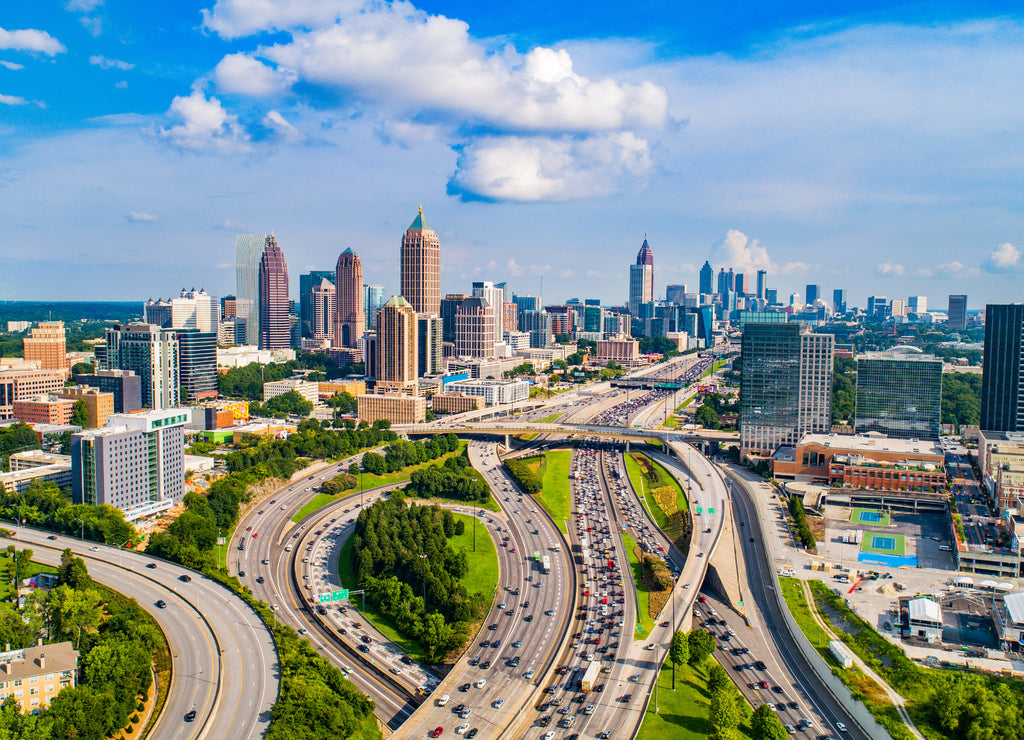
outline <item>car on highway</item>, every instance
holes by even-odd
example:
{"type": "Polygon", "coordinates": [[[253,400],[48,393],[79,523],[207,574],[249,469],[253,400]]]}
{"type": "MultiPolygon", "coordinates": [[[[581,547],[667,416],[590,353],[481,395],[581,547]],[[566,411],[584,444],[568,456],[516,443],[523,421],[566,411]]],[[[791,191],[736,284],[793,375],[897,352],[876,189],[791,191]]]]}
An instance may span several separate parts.
{"type": "Polygon", "coordinates": [[[474,684],[477,689],[481,689],[485,687],[487,682],[486,683],[486,679],[480,679],[474,684]]]}
{"type": "Polygon", "coordinates": [[[838,731],[843,733],[847,732],[847,728],[845,724],[843,722],[837,721],[835,724],[838,731]]]}
{"type": "Polygon", "coordinates": [[[155,602],[156,606],[161,609],[165,609],[167,605],[165,601],[161,599],[155,602]]]}
{"type": "Polygon", "coordinates": [[[464,735],[468,740],[472,740],[472,738],[475,738],[479,731],[477,728],[472,728],[464,735]]]}
{"type": "Polygon", "coordinates": [[[184,715],[184,722],[192,722],[196,719],[197,713],[196,709],[192,709],[184,715]]]}
{"type": "Polygon", "coordinates": [[[438,738],[443,732],[443,727],[439,726],[434,729],[435,730],[430,731],[429,736],[432,738],[438,738]]]}

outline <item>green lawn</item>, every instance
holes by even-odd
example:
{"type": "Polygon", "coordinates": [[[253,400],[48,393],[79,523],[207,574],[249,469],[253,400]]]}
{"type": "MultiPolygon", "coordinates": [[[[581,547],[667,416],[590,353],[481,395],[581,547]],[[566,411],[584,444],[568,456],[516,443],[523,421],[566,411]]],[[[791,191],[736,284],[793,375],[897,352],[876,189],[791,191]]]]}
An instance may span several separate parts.
{"type": "Polygon", "coordinates": [[[647,508],[658,527],[674,540],[682,533],[679,526],[670,526],[669,516],[679,511],[687,512],[688,506],[685,493],[677,481],[663,465],[640,453],[632,453],[625,456],[627,474],[635,490],[643,493],[643,499],[647,508]],[[653,466],[652,475],[647,475],[637,459],[642,457],[653,466]]]}
{"type": "Polygon", "coordinates": [[[545,453],[545,464],[543,469],[542,490],[536,497],[543,507],[549,514],[563,533],[567,533],[566,521],[571,517],[571,496],[569,478],[569,474],[572,451],[568,450],[559,450],[545,453]]]}
{"type": "Polygon", "coordinates": [[[709,376],[729,363],[725,360],[718,360],[713,363],[712,367],[705,371],[699,378],[702,379],[709,376]]]}
{"type": "MultiPolygon", "coordinates": [[[[0,586],[0,600],[10,600],[14,594],[13,585],[15,574],[14,561],[7,555],[5,549],[4,554],[0,555],[0,573],[3,577],[3,582],[0,586]]],[[[32,577],[40,573],[57,574],[57,568],[30,561],[25,570],[17,573],[19,581],[32,577]]]]}
{"type": "Polygon", "coordinates": [[[292,523],[297,523],[310,514],[337,500],[335,496],[319,493],[312,498],[302,507],[298,511],[291,519],[292,523]]]}
{"type": "MultiPolygon", "coordinates": [[[[495,545],[485,527],[478,522],[476,536],[476,552],[473,551],[473,525],[471,516],[455,513],[455,517],[466,522],[467,526],[463,534],[453,537],[449,541],[454,550],[466,549],[469,559],[469,573],[463,581],[470,593],[482,592],[486,599],[492,599],[497,585],[499,570],[495,545]]],[[[390,621],[368,601],[363,611],[361,596],[355,596],[350,599],[353,606],[359,608],[363,618],[372,624],[380,633],[401,647],[415,659],[424,661],[425,657],[419,642],[405,637],[395,630],[390,621]]],[[[351,562],[353,539],[349,536],[340,554],[339,573],[343,587],[351,589],[355,588],[356,581],[351,562]]]]}
{"type": "Polygon", "coordinates": [[[810,642],[829,663],[834,662],[828,647],[829,640],[813,617],[800,580],[795,578],[781,577],[779,579],[788,608],[802,631],[810,642]]]}
{"type": "MultiPolygon", "coordinates": [[[[658,678],[658,700],[656,705],[653,695],[637,736],[637,740],[705,740],[714,734],[714,727],[709,719],[710,693],[707,688],[708,670],[713,663],[710,659],[698,669],[688,665],[676,668],[676,690],[672,690],[672,671],[671,662],[666,660],[658,678]]],[[[738,737],[749,740],[753,738],[749,719],[740,724],[738,737]]]]}
{"type": "Polygon", "coordinates": [[[628,533],[621,532],[631,567],[638,598],[638,624],[640,628],[634,632],[634,639],[644,639],[649,635],[654,625],[654,621],[650,614],[650,592],[642,581],[641,566],[637,551],[638,547],[628,533]]]}
{"type": "MultiPolygon", "coordinates": [[[[673,415],[669,415],[664,424],[666,428],[676,429],[680,427],[678,420],[673,415]]],[[[675,409],[674,414],[678,414],[695,400],[696,396],[691,396],[685,400],[675,409]]]]}

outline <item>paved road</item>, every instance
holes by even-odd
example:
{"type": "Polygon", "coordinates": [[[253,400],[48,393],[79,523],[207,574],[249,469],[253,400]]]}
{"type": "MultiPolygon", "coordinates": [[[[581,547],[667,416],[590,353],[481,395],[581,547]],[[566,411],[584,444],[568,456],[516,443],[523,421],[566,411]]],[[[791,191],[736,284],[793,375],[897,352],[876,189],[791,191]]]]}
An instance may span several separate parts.
{"type": "Polygon", "coordinates": [[[279,677],[276,651],[270,632],[253,609],[227,589],[196,572],[137,553],[65,537],[58,537],[20,528],[17,539],[0,543],[32,548],[35,559],[45,563],[57,563],[64,547],[83,557],[93,578],[135,599],[154,616],[167,637],[175,670],[168,700],[154,730],[154,738],[255,738],[264,736],[270,721],[269,712],[279,693],[279,677]],[[182,717],[193,708],[198,712],[195,722],[185,723],[182,717]],[[160,599],[168,604],[164,610],[154,605],[160,599]],[[189,576],[190,582],[181,581],[180,576],[189,576]]]}

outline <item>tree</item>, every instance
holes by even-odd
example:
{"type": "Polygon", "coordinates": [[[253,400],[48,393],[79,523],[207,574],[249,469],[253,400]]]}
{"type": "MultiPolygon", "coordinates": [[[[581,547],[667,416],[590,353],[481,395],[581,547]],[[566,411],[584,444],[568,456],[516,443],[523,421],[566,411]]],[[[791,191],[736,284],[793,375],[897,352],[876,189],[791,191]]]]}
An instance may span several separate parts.
{"type": "Polygon", "coordinates": [[[702,405],[697,410],[695,417],[695,421],[700,424],[705,428],[710,429],[719,429],[721,425],[718,414],[710,405],[702,405]]]}
{"type": "Polygon", "coordinates": [[[690,653],[689,644],[686,633],[680,630],[676,630],[672,637],[670,647],[670,658],[674,664],[682,665],[688,662],[690,653]]]}
{"type": "Polygon", "coordinates": [[[52,591],[53,615],[57,625],[58,633],[73,640],[77,649],[81,642],[82,632],[98,627],[101,616],[100,598],[98,593],[92,589],[76,590],[66,585],[61,585],[52,591]]]}
{"type": "Polygon", "coordinates": [[[569,334],[565,333],[559,333],[555,335],[554,340],[557,344],[561,344],[563,345],[571,343],[571,338],[569,334]]]}
{"type": "Polygon", "coordinates": [[[723,667],[717,663],[712,663],[709,669],[707,683],[708,689],[712,694],[731,686],[731,682],[728,675],[723,667]]]}
{"type": "Polygon", "coordinates": [[[566,363],[570,366],[578,366],[582,364],[583,360],[583,356],[580,352],[575,352],[570,354],[566,358],[566,363]]]}
{"type": "MultiPolygon", "coordinates": [[[[738,727],[742,719],[738,698],[738,693],[726,677],[727,684],[712,693],[709,712],[709,719],[718,730],[731,729],[738,727]]],[[[716,664],[716,667],[722,668],[716,664]]]]}
{"type": "Polygon", "coordinates": [[[376,453],[368,452],[363,455],[362,462],[362,468],[364,472],[377,475],[381,475],[387,472],[387,468],[384,457],[376,453]]]}
{"type": "Polygon", "coordinates": [[[85,401],[80,399],[75,402],[70,422],[71,424],[85,429],[89,427],[89,419],[88,412],[85,401]]]}
{"type": "Polygon", "coordinates": [[[775,712],[771,710],[767,704],[761,704],[753,713],[751,721],[753,740],[786,740],[788,734],[775,712]]]}
{"type": "Polygon", "coordinates": [[[689,653],[690,651],[689,661],[691,665],[699,666],[715,651],[716,643],[714,636],[709,631],[702,629],[693,629],[688,633],[689,653]]]}

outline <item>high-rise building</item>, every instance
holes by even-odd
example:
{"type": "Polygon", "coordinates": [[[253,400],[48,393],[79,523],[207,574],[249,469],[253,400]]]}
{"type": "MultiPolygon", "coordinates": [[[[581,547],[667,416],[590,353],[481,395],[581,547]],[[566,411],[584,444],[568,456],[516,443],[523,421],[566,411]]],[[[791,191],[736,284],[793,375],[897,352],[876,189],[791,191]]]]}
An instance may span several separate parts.
{"type": "Polygon", "coordinates": [[[757,270],[757,282],[756,289],[757,293],[756,297],[760,300],[765,300],[766,278],[766,270],[757,270]]]}
{"type": "Polygon", "coordinates": [[[417,314],[417,368],[419,376],[434,375],[441,374],[444,370],[444,361],[442,347],[442,322],[439,316],[435,314],[417,314]]]}
{"type": "Polygon", "coordinates": [[[335,323],[337,314],[336,295],[336,290],[332,281],[326,278],[321,278],[320,282],[311,288],[309,296],[308,317],[310,323],[308,337],[318,340],[333,340],[335,336],[335,323]]]}
{"type": "Polygon", "coordinates": [[[525,311],[529,310],[534,311],[540,311],[542,307],[542,302],[541,297],[537,296],[521,295],[514,295],[512,299],[517,308],[517,313],[521,314],[525,311]]]}
{"type": "Polygon", "coordinates": [[[204,332],[197,329],[177,329],[179,360],[179,383],[184,396],[180,401],[191,403],[204,399],[215,399],[217,395],[217,335],[213,332],[204,332]]]}
{"type": "Polygon", "coordinates": [[[400,255],[401,269],[401,294],[413,308],[414,312],[440,314],[440,248],[439,239],[424,216],[421,206],[418,214],[403,236],[400,255]]]}
{"type": "Polygon", "coordinates": [[[172,316],[172,308],[170,300],[163,300],[158,298],[157,300],[149,299],[143,305],[143,322],[164,328],[171,328],[172,316]]]}
{"type": "Polygon", "coordinates": [[[185,492],[184,448],[184,427],[190,417],[186,409],[173,408],[132,414],[114,414],[108,417],[106,427],[71,435],[72,481],[72,499],[75,503],[94,505],[109,504],[121,510],[128,521],[168,509],[183,500],[185,492]]]}
{"type": "Polygon", "coordinates": [[[846,289],[833,289],[833,310],[835,314],[840,315],[845,314],[847,310],[847,306],[846,289]]]}
{"type": "Polygon", "coordinates": [[[630,265],[629,278],[628,308],[633,316],[638,316],[641,306],[654,300],[654,261],[653,254],[646,236],[638,253],[634,264],[630,265]]]}
{"type": "Polygon", "coordinates": [[[530,348],[544,348],[553,343],[553,326],[552,315],[543,310],[528,310],[521,312],[519,319],[520,330],[529,334],[530,348]]]}
{"type": "Polygon", "coordinates": [[[198,291],[194,288],[186,291],[183,287],[179,296],[171,299],[171,328],[180,329],[197,329],[202,332],[216,332],[219,319],[220,308],[218,299],[214,296],[210,296],[202,288],[198,291]]]}
{"type": "Polygon", "coordinates": [[[139,377],[142,407],[156,410],[175,408],[180,405],[180,385],[179,346],[176,330],[163,328],[148,324],[116,324],[105,330],[106,348],[105,370],[131,370],[139,377]]]}
{"type": "Polygon", "coordinates": [[[494,310],[485,298],[475,296],[463,300],[455,314],[455,354],[461,357],[493,357],[495,348],[494,310]]]}
{"type": "Polygon", "coordinates": [[[906,311],[904,300],[895,298],[890,301],[889,316],[901,318],[906,316],[906,311]]]}
{"type": "Polygon", "coordinates": [[[378,312],[376,373],[377,389],[384,390],[406,390],[415,389],[418,369],[418,330],[416,313],[409,302],[402,296],[392,296],[378,312]]]}
{"type": "Polygon", "coordinates": [[[375,284],[364,285],[366,329],[376,329],[376,314],[384,304],[387,298],[384,286],[375,284]]]}
{"type": "Polygon", "coordinates": [[[7,419],[13,416],[15,402],[35,397],[44,394],[57,394],[65,385],[65,376],[63,371],[38,369],[33,366],[11,367],[0,367],[0,419],[7,419]]]}
{"type": "Polygon", "coordinates": [[[967,295],[949,295],[948,302],[948,326],[951,330],[958,331],[962,331],[966,329],[967,302],[967,295]]]}
{"type": "Polygon", "coordinates": [[[937,439],[939,435],[943,361],[925,353],[890,352],[868,352],[857,357],[855,429],[857,433],[878,432],[890,437],[909,439],[937,439]]]}
{"type": "Polygon", "coordinates": [[[265,234],[243,234],[236,237],[236,280],[235,315],[246,320],[246,345],[257,345],[259,338],[259,269],[263,253],[270,237],[265,234]]]}
{"type": "MultiPolygon", "coordinates": [[[[301,274],[299,278],[299,314],[302,338],[313,338],[313,299],[312,292],[314,288],[322,285],[322,280],[327,279],[333,285],[336,278],[334,271],[326,270],[314,270],[307,273],[301,274]]],[[[333,316],[329,322],[331,336],[333,336],[333,316]]]]}
{"type": "Polygon", "coordinates": [[[779,305],[778,294],[778,289],[771,289],[765,288],[765,300],[768,305],[779,305]]]}
{"type": "Polygon", "coordinates": [[[234,294],[221,298],[221,320],[226,321],[235,318],[237,315],[237,302],[234,294]]]}
{"type": "Polygon", "coordinates": [[[734,283],[735,289],[735,293],[739,296],[745,296],[745,275],[741,273],[736,274],[734,283]]]}
{"type": "Polygon", "coordinates": [[[742,453],[771,454],[779,445],[794,445],[804,433],[826,431],[830,428],[834,343],[833,335],[803,332],[799,323],[747,324],[742,334],[741,347],[742,364],[740,425],[742,453]]]}
{"type": "Polygon", "coordinates": [[[875,296],[868,296],[867,303],[867,313],[869,317],[876,318],[884,318],[888,312],[889,308],[888,298],[883,295],[877,295],[875,296]]]}
{"type": "Polygon", "coordinates": [[[81,386],[88,386],[113,395],[113,413],[131,413],[142,409],[142,389],[140,376],[130,370],[119,370],[99,369],[94,373],[86,375],[82,374],[74,376],[75,383],[81,386]]]}
{"type": "Polygon", "coordinates": [[[65,377],[70,374],[70,366],[67,358],[65,329],[63,321],[45,321],[30,330],[29,335],[24,338],[23,343],[24,359],[38,361],[40,369],[47,370],[56,370],[64,373],[65,377]]]}
{"type": "Polygon", "coordinates": [[[338,258],[336,267],[337,317],[334,332],[334,347],[354,347],[366,328],[365,300],[362,265],[359,256],[347,247],[338,258]]]}
{"type": "Polygon", "coordinates": [[[709,261],[706,260],[699,273],[699,293],[709,295],[713,293],[713,285],[714,273],[709,261]]]}
{"type": "Polygon", "coordinates": [[[910,313],[919,314],[923,314],[927,312],[927,296],[909,296],[907,302],[907,308],[910,313]]]}
{"type": "MultiPolygon", "coordinates": [[[[988,304],[985,313],[985,328],[980,426],[984,431],[1024,432],[1024,403],[1022,399],[1022,385],[1024,381],[1024,361],[1022,337],[1024,330],[1024,304],[988,304]]],[[[949,296],[951,305],[954,296],[949,296]]]]}
{"type": "Polygon", "coordinates": [[[502,289],[495,287],[493,283],[486,281],[477,281],[472,283],[472,295],[486,300],[489,306],[493,309],[494,319],[493,323],[494,329],[493,342],[500,342],[504,328],[502,322],[504,315],[503,309],[504,293],[502,289]]]}
{"type": "Polygon", "coordinates": [[[455,342],[455,316],[458,308],[461,304],[470,295],[461,294],[447,294],[441,302],[440,315],[442,319],[443,327],[443,341],[448,342],[455,342]]]}
{"type": "Polygon", "coordinates": [[[687,287],[685,284],[675,284],[666,286],[666,301],[682,305],[686,302],[687,287]]]}
{"type": "Polygon", "coordinates": [[[821,296],[821,290],[820,285],[814,284],[807,284],[805,288],[805,303],[813,306],[821,296]]]}
{"type": "Polygon", "coordinates": [[[269,236],[259,264],[258,276],[259,338],[258,345],[260,349],[286,349],[292,346],[292,337],[289,300],[289,286],[287,265],[282,251],[273,236],[269,236]]]}

